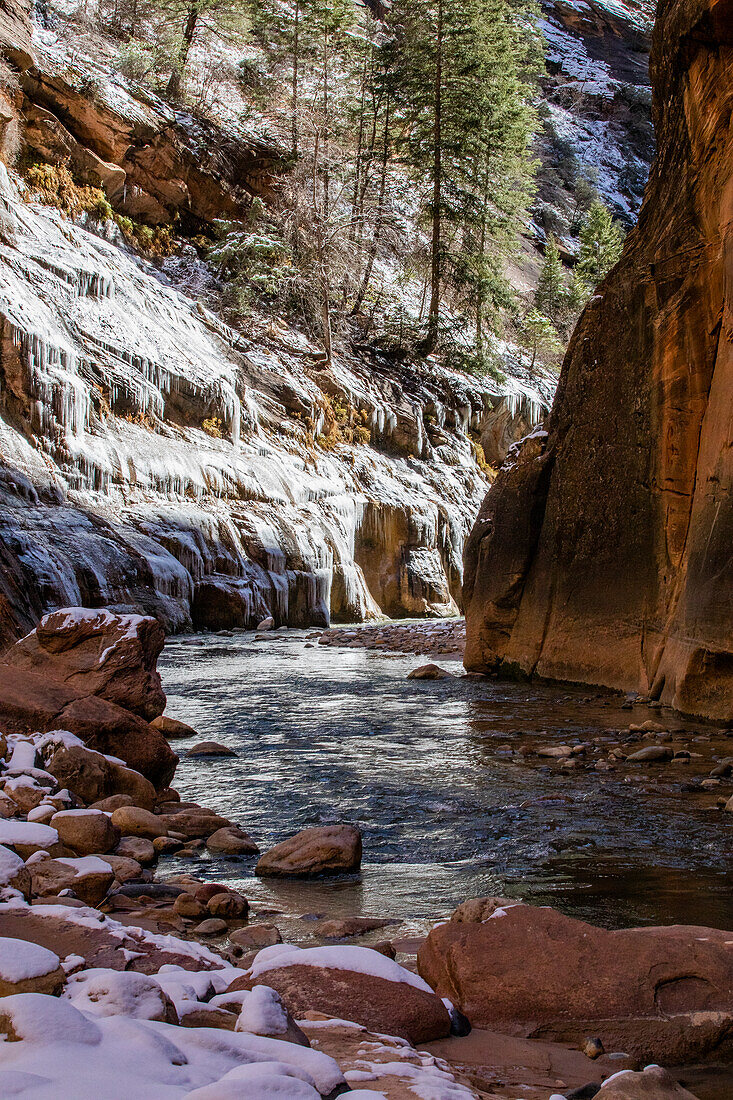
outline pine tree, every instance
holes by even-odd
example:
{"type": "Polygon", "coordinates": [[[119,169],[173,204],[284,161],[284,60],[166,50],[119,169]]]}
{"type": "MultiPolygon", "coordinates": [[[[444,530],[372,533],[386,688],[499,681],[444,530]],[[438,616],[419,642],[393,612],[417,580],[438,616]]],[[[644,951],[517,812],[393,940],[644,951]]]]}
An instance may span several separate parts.
{"type": "Polygon", "coordinates": [[[547,239],[542,267],[535,295],[535,305],[536,309],[557,324],[560,320],[567,301],[567,292],[565,286],[562,263],[554,235],[550,234],[547,239]]]}
{"type": "Polygon", "coordinates": [[[590,293],[602,281],[620,257],[624,240],[624,231],[613,219],[610,212],[602,202],[598,201],[592,204],[581,230],[579,256],[576,270],[579,279],[588,287],[590,293]]]}
{"type": "Polygon", "coordinates": [[[395,121],[398,131],[397,150],[424,187],[421,203],[430,236],[429,291],[426,350],[432,350],[438,342],[442,298],[447,284],[471,297],[476,304],[477,340],[479,344],[487,289],[497,279],[496,246],[513,235],[517,219],[528,198],[532,167],[529,145],[534,125],[530,85],[525,81],[527,28],[519,29],[515,9],[504,0],[396,0],[389,13],[388,67],[394,74],[395,121]]]}

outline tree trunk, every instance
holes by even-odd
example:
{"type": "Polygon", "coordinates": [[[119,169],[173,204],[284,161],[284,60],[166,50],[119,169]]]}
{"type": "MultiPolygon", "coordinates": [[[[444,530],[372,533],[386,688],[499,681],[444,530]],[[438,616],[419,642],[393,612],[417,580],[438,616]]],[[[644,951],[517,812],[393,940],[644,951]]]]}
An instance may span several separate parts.
{"type": "Polygon", "coordinates": [[[433,157],[433,197],[431,251],[431,294],[428,318],[428,330],[425,348],[428,352],[433,350],[437,344],[440,306],[441,274],[441,208],[442,186],[442,134],[441,130],[442,94],[443,0],[438,0],[436,38],[436,56],[434,90],[433,157]]]}
{"type": "Polygon", "coordinates": [[[389,129],[390,107],[389,97],[387,97],[385,108],[385,119],[380,184],[375,226],[364,272],[358,293],[352,311],[352,315],[357,314],[361,308],[369,286],[383,226],[389,146],[389,129]]]}
{"type": "Polygon", "coordinates": [[[191,45],[194,38],[200,14],[199,3],[195,0],[189,7],[178,57],[170,76],[166,91],[167,98],[177,99],[180,94],[183,77],[191,45]]]}
{"type": "Polygon", "coordinates": [[[299,69],[299,35],[300,13],[300,0],[295,0],[294,21],[293,56],[292,85],[292,154],[295,159],[298,154],[298,91],[299,69]]]}

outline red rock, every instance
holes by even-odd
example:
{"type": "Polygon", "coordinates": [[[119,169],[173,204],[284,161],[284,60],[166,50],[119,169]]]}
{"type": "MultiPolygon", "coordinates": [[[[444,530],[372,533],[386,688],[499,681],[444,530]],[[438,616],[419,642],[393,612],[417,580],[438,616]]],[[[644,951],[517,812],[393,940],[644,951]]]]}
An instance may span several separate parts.
{"type": "Polygon", "coordinates": [[[587,306],[569,344],[545,439],[531,439],[515,464],[499,472],[466,545],[463,593],[467,621],[466,668],[482,672],[503,667],[556,680],[574,681],[644,692],[686,713],[729,722],[733,716],[733,456],[730,410],[733,393],[732,287],[729,273],[733,144],[730,139],[733,0],[659,0],[651,60],[657,152],[639,223],[628,236],[622,258],[587,306]]]}
{"type": "Polygon", "coordinates": [[[295,964],[266,971],[255,979],[244,977],[235,980],[228,990],[249,989],[257,985],[267,985],[276,991],[293,1017],[300,1020],[307,1011],[314,1011],[360,1024],[372,1030],[402,1037],[413,1043],[421,1043],[447,1036],[450,1030],[450,1019],[443,1003],[436,995],[410,985],[352,971],[295,964]]]}
{"type": "Polygon", "coordinates": [[[149,720],[161,714],[166,701],[155,665],[165,640],[163,628],[155,618],[133,615],[117,615],[103,609],[67,608],[45,615],[34,630],[3,655],[5,662],[18,669],[35,672],[66,685],[77,698],[95,695],[149,720]]]}
{"type": "Polygon", "coordinates": [[[719,1045],[733,1025],[733,954],[730,949],[731,933],[705,928],[682,926],[607,931],[563,915],[551,909],[515,904],[478,923],[451,921],[434,928],[418,952],[418,971],[440,996],[449,998],[474,1026],[529,1037],[571,1042],[580,1046],[589,1034],[599,1037],[607,1050],[627,1050],[641,1058],[680,1063],[705,1057],[719,1045]]]}
{"type": "Polygon", "coordinates": [[[362,843],[360,831],[351,825],[331,825],[305,829],[272,848],[261,857],[255,868],[256,875],[268,875],[284,877],[306,877],[319,874],[350,873],[361,867],[362,843]]]}

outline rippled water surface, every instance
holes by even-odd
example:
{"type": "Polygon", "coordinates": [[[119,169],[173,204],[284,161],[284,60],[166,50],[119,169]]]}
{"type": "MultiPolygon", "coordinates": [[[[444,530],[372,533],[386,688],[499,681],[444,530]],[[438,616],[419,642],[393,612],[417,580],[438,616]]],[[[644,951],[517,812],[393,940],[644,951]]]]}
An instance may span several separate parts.
{"type": "MultiPolygon", "coordinates": [[[[181,761],[175,781],[183,796],[209,805],[242,824],[264,849],[305,826],[334,821],[357,822],[364,834],[363,874],[345,881],[279,884],[252,878],[253,861],[198,860],[196,873],[245,882],[249,899],[335,915],[365,913],[414,918],[437,918],[469,896],[498,893],[554,905],[567,912],[606,925],[673,921],[733,928],[733,890],[729,877],[732,817],[711,808],[715,797],[681,794],[675,777],[656,783],[657,768],[628,780],[628,769],[610,774],[592,772],[563,777],[555,769],[519,762],[512,752],[525,736],[541,734],[546,743],[587,741],[649,718],[648,709],[620,710],[619,699],[563,688],[472,680],[408,681],[405,674],[421,662],[419,657],[315,646],[305,632],[291,631],[256,641],[252,634],[192,636],[169,640],[159,665],[168,697],[167,713],[193,725],[203,739],[215,739],[236,750],[237,758],[181,761]]],[[[182,756],[190,742],[174,744],[182,756]]]]}

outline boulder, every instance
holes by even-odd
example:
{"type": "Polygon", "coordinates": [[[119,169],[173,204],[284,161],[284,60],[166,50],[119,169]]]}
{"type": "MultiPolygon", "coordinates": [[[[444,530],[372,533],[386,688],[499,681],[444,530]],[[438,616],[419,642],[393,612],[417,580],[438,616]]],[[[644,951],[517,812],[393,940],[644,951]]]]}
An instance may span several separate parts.
{"type": "Polygon", "coordinates": [[[310,1047],[310,1041],[289,1012],[278,993],[267,985],[257,985],[245,995],[236,1023],[234,1031],[269,1037],[303,1046],[310,1047]]]}
{"type": "Polygon", "coordinates": [[[627,763],[662,763],[672,760],[674,756],[674,752],[672,748],[661,745],[652,745],[643,748],[629,755],[626,759],[627,763]]]}
{"type": "Polygon", "coordinates": [[[182,739],[197,736],[197,731],[185,723],[169,717],[165,715],[159,715],[152,720],[150,724],[164,735],[167,739],[182,739]]]}
{"type": "Polygon", "coordinates": [[[7,847],[0,845],[0,889],[7,888],[19,891],[27,901],[30,897],[31,880],[29,871],[22,857],[7,847]]]}
{"type": "Polygon", "coordinates": [[[257,950],[261,948],[271,946],[282,943],[282,938],[278,928],[274,925],[264,924],[255,924],[230,931],[229,937],[232,942],[246,951],[257,950]]]}
{"type": "Polygon", "coordinates": [[[429,663],[413,669],[408,675],[406,679],[427,680],[436,680],[449,678],[453,678],[453,674],[434,663],[429,663]]]}
{"type": "Polygon", "coordinates": [[[43,946],[17,939],[0,937],[0,998],[15,994],[32,992],[46,994],[54,994],[60,992],[65,979],[65,973],[56,954],[43,946]]]}
{"type": "Polygon", "coordinates": [[[434,928],[418,952],[418,970],[440,996],[448,998],[476,1027],[518,1035],[568,1042],[581,1047],[589,1034],[598,1036],[607,1050],[626,1050],[640,1058],[679,1064],[708,1056],[722,1045],[733,1028],[733,956],[729,948],[731,933],[690,926],[657,927],[606,931],[549,909],[515,904],[497,910],[481,923],[450,921],[434,928]]]}
{"type": "Polygon", "coordinates": [[[44,616],[34,630],[3,655],[7,664],[20,670],[38,673],[70,688],[76,698],[98,696],[148,720],[161,715],[166,704],[156,663],[165,641],[165,631],[155,618],[136,615],[117,615],[105,609],[77,608],[63,608],[44,616]]]}
{"type": "Polygon", "coordinates": [[[157,787],[166,786],[172,779],[178,759],[161,733],[137,715],[94,695],[73,700],[54,720],[53,728],[60,728],[75,733],[88,747],[122,760],[132,769],[140,773],[157,787]]]}
{"type": "Polygon", "coordinates": [[[158,837],[166,835],[167,829],[161,817],[139,807],[133,806],[121,806],[111,814],[111,822],[119,831],[122,836],[143,838],[153,840],[158,837]]]}
{"type": "Polygon", "coordinates": [[[161,823],[161,834],[167,831],[180,834],[188,839],[207,838],[223,828],[228,828],[232,825],[229,820],[218,815],[213,811],[202,807],[190,808],[186,807],[174,813],[160,814],[158,819],[161,823]]]}
{"type": "Polygon", "coordinates": [[[222,919],[216,918],[209,918],[204,920],[199,924],[195,926],[194,931],[197,936],[212,937],[225,934],[227,930],[226,922],[222,919]]]}
{"type": "Polygon", "coordinates": [[[447,1036],[450,1031],[450,1016],[440,998],[415,976],[381,954],[364,948],[350,947],[331,947],[300,950],[283,946],[266,948],[258,954],[251,973],[233,981],[228,990],[251,989],[260,984],[275,989],[292,1016],[299,1020],[310,1010],[338,1018],[353,1021],[372,1030],[401,1037],[412,1043],[421,1043],[447,1036]],[[355,969],[349,969],[350,960],[355,969]]]}
{"type": "Polygon", "coordinates": [[[323,938],[332,939],[339,939],[363,935],[375,930],[379,930],[397,922],[388,918],[353,917],[344,919],[330,919],[317,922],[313,927],[314,933],[323,938]]]}
{"type": "Polygon", "coordinates": [[[649,1065],[641,1073],[628,1070],[619,1072],[606,1080],[599,1094],[599,1100],[696,1100],[695,1096],[676,1081],[669,1072],[657,1065],[649,1065]]]}
{"type": "Polygon", "coordinates": [[[178,895],[173,902],[173,908],[176,913],[184,918],[202,920],[207,914],[207,910],[205,905],[199,901],[191,894],[185,892],[178,895]]]}
{"type": "Polygon", "coordinates": [[[0,819],[0,845],[12,848],[25,860],[35,853],[41,851],[46,851],[52,854],[61,854],[62,846],[57,832],[54,828],[40,823],[32,822],[0,819]]]}
{"type": "Polygon", "coordinates": [[[136,836],[123,836],[115,850],[115,855],[131,859],[136,861],[143,866],[147,866],[156,862],[157,856],[152,840],[136,836]]]}
{"type": "Polygon", "coordinates": [[[262,876],[303,877],[324,874],[350,873],[359,870],[362,853],[362,840],[360,831],[352,825],[330,825],[305,829],[274,847],[264,854],[257,863],[255,873],[262,876]]]}
{"type": "Polygon", "coordinates": [[[234,855],[254,854],[259,853],[259,848],[250,836],[243,830],[236,826],[229,826],[218,829],[207,838],[206,846],[213,854],[234,855]]]}
{"type": "Polygon", "coordinates": [[[128,794],[116,794],[105,797],[89,805],[89,809],[98,809],[110,814],[115,810],[121,807],[134,805],[133,799],[128,794]]]}
{"type": "Polygon", "coordinates": [[[94,853],[105,853],[111,851],[120,840],[120,831],[102,810],[82,809],[72,809],[55,813],[50,824],[57,830],[60,839],[64,845],[81,855],[88,855],[94,853]]]}
{"type": "Polygon", "coordinates": [[[114,881],[120,884],[124,884],[139,879],[142,874],[142,869],[141,864],[134,859],[116,854],[105,853],[103,857],[104,862],[109,864],[114,874],[114,881]]]}
{"type": "Polygon", "coordinates": [[[238,755],[226,746],[214,741],[204,741],[196,744],[186,751],[186,756],[192,758],[202,758],[233,757],[238,755]]]}
{"type": "Polygon", "coordinates": [[[92,906],[96,906],[103,899],[112,883],[114,876],[111,866],[101,858],[96,856],[88,856],[73,859],[67,858],[45,859],[30,865],[32,895],[38,897],[55,896],[64,890],[70,889],[77,898],[92,906]]]}
{"type": "Polygon", "coordinates": [[[225,891],[216,894],[207,901],[206,908],[211,916],[227,920],[245,920],[248,914],[249,906],[247,901],[240,893],[233,891],[225,891]]]}
{"type": "Polygon", "coordinates": [[[170,998],[153,978],[143,974],[112,969],[91,968],[74,975],[69,979],[64,995],[76,1008],[91,1015],[101,1017],[118,1016],[130,1019],[149,1020],[177,1025],[179,1021],[176,1010],[170,998]]]}

